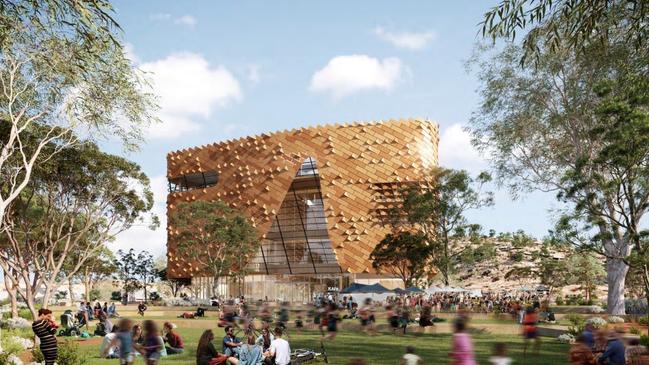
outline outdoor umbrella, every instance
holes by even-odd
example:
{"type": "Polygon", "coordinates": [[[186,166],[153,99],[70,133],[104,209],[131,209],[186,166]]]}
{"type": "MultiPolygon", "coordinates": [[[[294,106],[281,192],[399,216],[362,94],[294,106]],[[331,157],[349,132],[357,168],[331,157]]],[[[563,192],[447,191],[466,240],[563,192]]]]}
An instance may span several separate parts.
{"type": "Polygon", "coordinates": [[[352,283],[350,286],[340,291],[340,293],[347,294],[364,292],[363,289],[368,286],[368,285],[357,283],[352,283]]]}
{"type": "Polygon", "coordinates": [[[379,294],[393,292],[380,284],[376,283],[374,284],[363,287],[361,292],[366,293],[372,293],[379,294]]]}
{"type": "Polygon", "coordinates": [[[406,289],[405,289],[398,288],[394,289],[394,292],[399,295],[401,295],[409,293],[410,292],[406,289]]]}
{"type": "MultiPolygon", "coordinates": [[[[408,293],[422,293],[425,291],[417,287],[412,286],[405,289],[408,293]]],[[[396,293],[396,290],[395,291],[396,293]]]]}

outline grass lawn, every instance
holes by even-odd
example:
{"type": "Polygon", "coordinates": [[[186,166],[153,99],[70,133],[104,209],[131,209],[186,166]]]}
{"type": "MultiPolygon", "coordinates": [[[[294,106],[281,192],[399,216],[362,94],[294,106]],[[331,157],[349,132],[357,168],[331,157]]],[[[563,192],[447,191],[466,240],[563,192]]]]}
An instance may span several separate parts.
{"type": "MultiPolygon", "coordinates": [[[[330,364],[345,365],[350,358],[363,358],[371,365],[398,365],[406,345],[413,345],[426,364],[447,364],[451,340],[451,334],[411,334],[404,336],[395,336],[391,334],[383,333],[376,336],[368,336],[359,332],[342,330],[334,341],[325,342],[330,364]]],[[[519,336],[486,334],[477,334],[473,336],[474,345],[479,364],[486,364],[495,343],[504,342],[508,344],[510,356],[514,358],[514,364],[567,364],[568,345],[558,343],[553,339],[544,337],[539,356],[530,355],[524,360],[522,352],[522,341],[519,336]]],[[[166,365],[195,364],[195,350],[198,339],[204,329],[212,328],[216,335],[215,345],[219,348],[223,333],[223,328],[215,328],[215,320],[178,321],[178,330],[185,342],[186,350],[185,354],[163,358],[159,364],[166,365]]],[[[289,330],[289,341],[292,349],[307,348],[319,349],[320,333],[313,331],[306,331],[299,335],[293,330],[289,330]]],[[[119,364],[117,359],[99,359],[98,352],[100,337],[79,342],[81,351],[87,354],[87,365],[119,364]]],[[[145,364],[142,359],[138,358],[134,364],[145,364]]],[[[311,364],[323,364],[322,360],[311,364]]]]}

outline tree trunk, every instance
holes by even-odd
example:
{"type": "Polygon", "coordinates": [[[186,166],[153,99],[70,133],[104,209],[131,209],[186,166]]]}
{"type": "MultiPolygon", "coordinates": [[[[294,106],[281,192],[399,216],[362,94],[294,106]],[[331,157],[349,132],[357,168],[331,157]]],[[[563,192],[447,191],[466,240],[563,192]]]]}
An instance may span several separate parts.
{"type": "Polygon", "coordinates": [[[608,258],[606,263],[607,267],[607,280],[608,286],[607,309],[607,313],[613,315],[625,315],[625,299],[624,295],[625,287],[625,280],[629,267],[626,263],[619,259],[608,258]]]}
{"type": "Polygon", "coordinates": [[[18,318],[17,297],[17,289],[12,281],[9,277],[7,272],[3,273],[6,288],[10,302],[11,314],[11,318],[18,318]]]}
{"type": "Polygon", "coordinates": [[[90,295],[91,285],[88,273],[86,268],[86,272],[84,275],[84,285],[85,297],[86,301],[90,301],[90,295]]]}
{"type": "Polygon", "coordinates": [[[68,281],[68,290],[70,306],[73,306],[74,304],[74,296],[73,287],[72,278],[69,278],[68,281]]]}

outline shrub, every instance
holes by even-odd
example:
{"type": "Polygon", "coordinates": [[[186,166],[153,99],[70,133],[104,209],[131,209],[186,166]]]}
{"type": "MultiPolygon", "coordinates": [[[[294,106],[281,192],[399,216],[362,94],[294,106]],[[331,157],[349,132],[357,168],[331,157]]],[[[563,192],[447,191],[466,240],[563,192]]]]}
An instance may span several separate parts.
{"type": "Polygon", "coordinates": [[[629,331],[630,333],[635,335],[639,335],[641,334],[641,330],[637,327],[633,326],[634,327],[631,327],[629,331]]]}
{"type": "Polygon", "coordinates": [[[646,347],[649,347],[649,336],[645,335],[642,335],[640,338],[640,344],[646,347]]]}
{"type": "Polygon", "coordinates": [[[31,322],[26,319],[21,317],[16,317],[18,318],[11,318],[0,321],[0,328],[11,329],[16,329],[31,328],[31,322]]]}
{"type": "Polygon", "coordinates": [[[643,316],[638,319],[638,323],[641,325],[649,325],[649,317],[643,316]]]}
{"type": "Polygon", "coordinates": [[[159,293],[157,292],[151,292],[149,295],[149,299],[152,301],[160,301],[161,299],[161,297],[159,293]]]}
{"type": "Polygon", "coordinates": [[[570,322],[570,326],[568,328],[568,333],[574,336],[577,336],[583,332],[585,325],[585,319],[581,316],[577,314],[567,314],[566,319],[570,322]]]}
{"type": "Polygon", "coordinates": [[[82,365],[86,364],[86,356],[80,353],[78,345],[76,341],[70,340],[66,340],[61,344],[59,344],[57,362],[58,365],[82,365]]]}
{"type": "Polygon", "coordinates": [[[572,334],[566,333],[557,337],[557,341],[561,343],[572,343],[575,341],[575,337],[572,334]]]}
{"type": "Polygon", "coordinates": [[[44,356],[39,347],[38,348],[37,346],[32,349],[32,361],[39,364],[44,362],[45,361],[44,356]]]}
{"type": "Polygon", "coordinates": [[[556,299],[556,305],[562,306],[563,304],[564,306],[564,300],[562,296],[558,296],[556,299]]]}
{"type": "Polygon", "coordinates": [[[122,295],[121,291],[115,291],[111,292],[111,300],[114,301],[121,301],[122,299],[122,295]]]}
{"type": "Polygon", "coordinates": [[[22,364],[22,362],[16,355],[23,351],[24,349],[21,338],[12,336],[3,335],[0,340],[0,344],[2,351],[0,354],[0,364],[15,365],[22,364]]]}
{"type": "Polygon", "coordinates": [[[610,316],[607,318],[607,322],[612,324],[616,324],[623,323],[625,322],[624,318],[623,318],[616,316],[610,316]]]}
{"type": "Polygon", "coordinates": [[[607,325],[607,321],[602,318],[598,317],[591,317],[585,321],[585,324],[591,324],[595,329],[599,329],[604,327],[607,325]]]}
{"type": "Polygon", "coordinates": [[[605,309],[600,306],[596,305],[592,305],[589,309],[589,313],[598,314],[605,312],[605,309]]]}

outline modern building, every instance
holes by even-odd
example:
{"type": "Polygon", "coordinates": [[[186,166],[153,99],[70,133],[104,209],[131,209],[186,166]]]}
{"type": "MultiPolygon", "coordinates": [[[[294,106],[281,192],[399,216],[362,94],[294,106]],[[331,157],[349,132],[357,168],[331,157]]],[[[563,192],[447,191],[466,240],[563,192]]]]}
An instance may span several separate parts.
{"type": "MultiPolygon", "coordinates": [[[[171,152],[167,155],[169,185],[168,214],[173,214],[174,206],[182,201],[203,200],[221,200],[248,215],[258,231],[261,243],[259,252],[249,264],[250,274],[245,281],[245,297],[307,301],[315,293],[338,289],[353,281],[380,282],[389,285],[392,279],[379,276],[373,269],[369,256],[375,246],[391,230],[385,221],[388,210],[398,203],[398,193],[404,185],[422,181],[427,171],[438,165],[438,125],[427,120],[410,119],[379,122],[327,125],[258,135],[171,152]]],[[[168,227],[168,271],[171,278],[189,278],[211,288],[210,279],[201,273],[201,268],[186,261],[176,247],[174,227],[168,227]]],[[[221,283],[221,294],[234,294],[226,280],[221,283]]]]}

